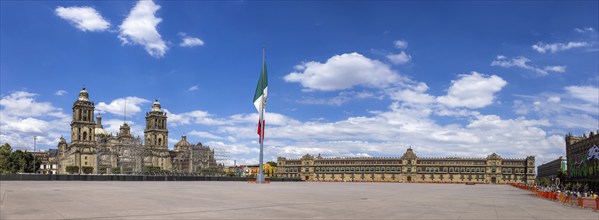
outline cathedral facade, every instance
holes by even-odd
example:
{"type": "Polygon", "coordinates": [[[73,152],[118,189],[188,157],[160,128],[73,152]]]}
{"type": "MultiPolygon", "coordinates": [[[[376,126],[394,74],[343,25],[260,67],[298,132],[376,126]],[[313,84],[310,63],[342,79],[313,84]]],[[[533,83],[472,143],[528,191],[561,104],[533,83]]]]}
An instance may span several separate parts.
{"type": "Polygon", "coordinates": [[[183,134],[182,140],[175,145],[173,150],[168,149],[167,113],[162,110],[159,101],[155,100],[150,111],[146,113],[144,134],[143,138],[132,136],[129,125],[125,122],[120,127],[119,132],[115,135],[107,133],[102,127],[102,118],[98,114],[94,122],[94,103],[89,100],[89,94],[84,87],[72,107],[71,136],[70,144],[63,137],[58,144],[58,172],[62,174],[69,173],[116,174],[137,174],[147,172],[163,172],[196,173],[202,169],[221,167],[216,162],[214,155],[214,150],[200,143],[193,145],[188,142],[183,134]]]}

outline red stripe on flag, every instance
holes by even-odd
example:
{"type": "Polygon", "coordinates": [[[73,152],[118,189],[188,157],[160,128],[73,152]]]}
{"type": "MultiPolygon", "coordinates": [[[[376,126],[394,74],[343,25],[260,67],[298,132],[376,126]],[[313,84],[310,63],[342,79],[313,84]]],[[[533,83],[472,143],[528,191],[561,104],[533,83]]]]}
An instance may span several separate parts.
{"type": "Polygon", "coordinates": [[[261,125],[260,121],[258,121],[258,126],[257,133],[259,136],[259,143],[263,143],[262,142],[264,138],[264,136],[262,136],[262,130],[265,124],[265,120],[263,120],[261,125]]]}

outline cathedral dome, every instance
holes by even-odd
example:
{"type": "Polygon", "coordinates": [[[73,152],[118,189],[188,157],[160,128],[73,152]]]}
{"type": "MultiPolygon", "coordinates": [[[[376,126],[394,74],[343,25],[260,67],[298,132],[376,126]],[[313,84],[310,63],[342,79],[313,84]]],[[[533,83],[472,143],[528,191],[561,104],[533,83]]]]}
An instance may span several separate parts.
{"type": "Polygon", "coordinates": [[[161,105],[158,101],[157,99],[156,99],[152,106],[152,107],[151,111],[154,112],[160,112],[161,110],[161,105]]]}
{"type": "Polygon", "coordinates": [[[103,128],[102,123],[102,118],[98,112],[98,114],[96,118],[96,125],[94,131],[96,137],[105,136],[109,135],[108,134],[103,128]]]}
{"type": "Polygon", "coordinates": [[[106,131],[101,127],[96,127],[94,130],[95,136],[99,137],[100,136],[106,136],[108,135],[106,131]]]}
{"type": "Polygon", "coordinates": [[[181,141],[180,141],[174,145],[174,149],[177,150],[182,150],[186,149],[191,148],[192,145],[186,140],[186,135],[183,135],[181,141]]]}
{"type": "Polygon", "coordinates": [[[86,87],[83,87],[79,94],[78,100],[83,101],[89,101],[89,95],[85,88],[86,87]]]}

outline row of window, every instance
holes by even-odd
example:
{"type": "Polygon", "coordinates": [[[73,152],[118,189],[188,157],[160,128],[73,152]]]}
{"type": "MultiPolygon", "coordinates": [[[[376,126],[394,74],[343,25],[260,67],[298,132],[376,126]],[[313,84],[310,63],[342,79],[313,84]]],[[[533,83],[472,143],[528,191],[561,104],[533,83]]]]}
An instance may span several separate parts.
{"type": "Polygon", "coordinates": [[[506,173],[511,174],[512,172],[517,174],[524,173],[525,171],[525,169],[523,168],[519,168],[511,169],[503,168],[502,171],[502,173],[506,173]]]}
{"type": "Polygon", "coordinates": [[[401,172],[401,167],[325,167],[316,167],[315,171],[318,172],[344,172],[348,171],[352,172],[356,171],[371,172],[385,172],[383,171],[392,172],[401,172]]]}
{"type": "Polygon", "coordinates": [[[315,164],[320,165],[339,164],[402,164],[402,162],[400,161],[316,161],[315,164]]]}
{"type": "MultiPolygon", "coordinates": [[[[402,161],[383,161],[373,160],[371,161],[315,161],[314,164],[319,165],[335,165],[356,164],[402,164],[402,161]]],[[[486,165],[486,161],[417,161],[417,164],[434,165],[486,165]]],[[[524,165],[524,162],[503,162],[502,165],[524,165]]],[[[297,161],[292,162],[286,162],[285,166],[286,165],[301,165],[301,162],[297,161]]],[[[499,163],[494,162],[493,165],[499,165],[499,163]]],[[[309,162],[305,162],[306,165],[309,165],[309,162]]]]}
{"type": "Polygon", "coordinates": [[[427,167],[423,169],[422,167],[418,167],[417,170],[419,172],[423,172],[421,171],[428,172],[441,172],[441,169],[443,173],[452,172],[475,173],[485,172],[485,168],[480,168],[454,167],[443,167],[442,169],[438,167],[427,167]]]}
{"type": "Polygon", "coordinates": [[[486,165],[486,161],[417,161],[417,164],[443,165],[486,165]]]}
{"type": "MultiPolygon", "coordinates": [[[[467,174],[469,175],[461,174],[457,175],[449,174],[450,175],[436,174],[438,175],[433,174],[427,175],[423,174],[418,177],[422,180],[429,179],[435,179],[439,180],[448,179],[459,179],[463,180],[466,179],[470,180],[475,179],[482,180],[486,179],[484,175],[477,175],[467,174]]],[[[375,174],[366,174],[368,175],[360,174],[355,174],[357,175],[351,174],[347,175],[341,174],[332,174],[328,175],[322,174],[315,174],[316,179],[324,179],[328,177],[330,178],[341,177],[357,177],[362,178],[366,177],[375,178],[375,174]]],[[[511,175],[503,175],[499,180],[519,180],[524,179],[523,175],[514,176],[513,179],[511,175]]],[[[396,177],[394,173],[391,177],[396,177]]],[[[385,177],[384,175],[381,177],[385,177]]]]}
{"type": "MultiPolygon", "coordinates": [[[[314,172],[379,172],[401,172],[401,167],[316,167],[314,172]]],[[[485,168],[451,167],[418,167],[417,172],[444,173],[482,173],[486,172],[485,168]]],[[[517,174],[521,174],[525,172],[525,168],[515,168],[513,172],[517,174]]],[[[284,171],[287,172],[297,172],[300,170],[297,168],[285,168],[284,171]]],[[[503,168],[502,173],[512,174],[512,169],[507,168],[503,168]]],[[[492,168],[492,173],[496,173],[496,168],[492,168]]],[[[304,172],[309,172],[309,168],[305,168],[304,172]]],[[[533,173],[532,168],[528,172],[533,173]]],[[[408,172],[411,172],[411,169],[408,169],[408,172]]]]}

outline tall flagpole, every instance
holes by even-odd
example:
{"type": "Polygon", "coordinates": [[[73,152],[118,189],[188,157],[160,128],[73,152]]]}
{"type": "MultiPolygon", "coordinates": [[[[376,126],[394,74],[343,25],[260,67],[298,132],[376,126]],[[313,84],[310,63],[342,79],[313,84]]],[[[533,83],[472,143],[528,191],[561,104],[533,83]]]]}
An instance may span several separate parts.
{"type": "MultiPolygon", "coordinates": [[[[264,179],[263,164],[263,152],[264,132],[264,118],[265,100],[266,96],[264,96],[261,104],[261,108],[259,120],[261,130],[260,139],[259,137],[260,146],[259,167],[259,172],[257,178],[257,183],[259,184],[264,183],[265,177],[264,179]]],[[[263,61],[262,74],[261,72],[262,75],[264,70],[265,56],[265,48],[263,48],[263,61]]]]}

